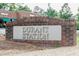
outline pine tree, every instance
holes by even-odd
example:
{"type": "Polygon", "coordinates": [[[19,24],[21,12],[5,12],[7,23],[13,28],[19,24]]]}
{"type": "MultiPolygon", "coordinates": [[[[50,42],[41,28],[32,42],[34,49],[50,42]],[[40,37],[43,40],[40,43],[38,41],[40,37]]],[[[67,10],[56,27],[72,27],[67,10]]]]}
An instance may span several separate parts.
{"type": "Polygon", "coordinates": [[[48,3],[48,8],[46,12],[45,12],[48,17],[56,17],[57,15],[57,11],[54,10],[50,5],[50,3],[48,3]]]}
{"type": "Polygon", "coordinates": [[[72,13],[69,6],[68,7],[68,3],[65,3],[62,7],[62,8],[59,13],[59,17],[65,19],[70,19],[73,14],[72,13]]]}

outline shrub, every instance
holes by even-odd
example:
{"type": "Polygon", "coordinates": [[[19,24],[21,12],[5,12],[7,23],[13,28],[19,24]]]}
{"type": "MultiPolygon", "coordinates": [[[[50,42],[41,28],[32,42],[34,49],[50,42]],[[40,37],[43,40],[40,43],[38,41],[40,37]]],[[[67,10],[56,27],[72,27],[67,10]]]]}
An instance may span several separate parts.
{"type": "Polygon", "coordinates": [[[77,28],[78,31],[79,29],[79,21],[76,22],[77,28]]]}

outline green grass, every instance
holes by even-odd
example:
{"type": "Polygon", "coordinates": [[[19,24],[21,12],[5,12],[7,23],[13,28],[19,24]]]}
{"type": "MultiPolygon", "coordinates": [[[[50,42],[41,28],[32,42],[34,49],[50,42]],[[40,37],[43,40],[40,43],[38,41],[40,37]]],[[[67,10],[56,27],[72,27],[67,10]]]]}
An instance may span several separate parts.
{"type": "Polygon", "coordinates": [[[77,44],[79,44],[79,35],[77,35],[77,44]]]}

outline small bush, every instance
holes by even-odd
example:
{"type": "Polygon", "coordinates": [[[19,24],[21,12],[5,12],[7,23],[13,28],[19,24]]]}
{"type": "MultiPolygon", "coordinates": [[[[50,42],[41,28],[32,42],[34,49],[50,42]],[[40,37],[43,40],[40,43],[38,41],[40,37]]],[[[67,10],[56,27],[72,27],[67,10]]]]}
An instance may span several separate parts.
{"type": "Polygon", "coordinates": [[[78,31],[79,29],[79,21],[76,22],[77,28],[78,31]]]}

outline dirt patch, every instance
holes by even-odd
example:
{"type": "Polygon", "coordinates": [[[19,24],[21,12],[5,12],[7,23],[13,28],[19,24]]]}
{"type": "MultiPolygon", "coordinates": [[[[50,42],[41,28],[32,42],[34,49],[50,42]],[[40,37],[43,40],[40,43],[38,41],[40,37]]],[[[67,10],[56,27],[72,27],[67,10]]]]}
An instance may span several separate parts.
{"type": "MultiPolygon", "coordinates": [[[[20,53],[23,52],[21,53],[26,52],[28,52],[38,50],[48,49],[48,47],[38,46],[36,46],[36,45],[24,42],[21,42],[9,41],[5,39],[5,35],[0,35],[0,55],[7,55],[20,53]]],[[[49,48],[51,48],[50,46],[49,48]]]]}
{"type": "Polygon", "coordinates": [[[1,41],[5,40],[5,35],[0,35],[0,41],[1,41]]]}

